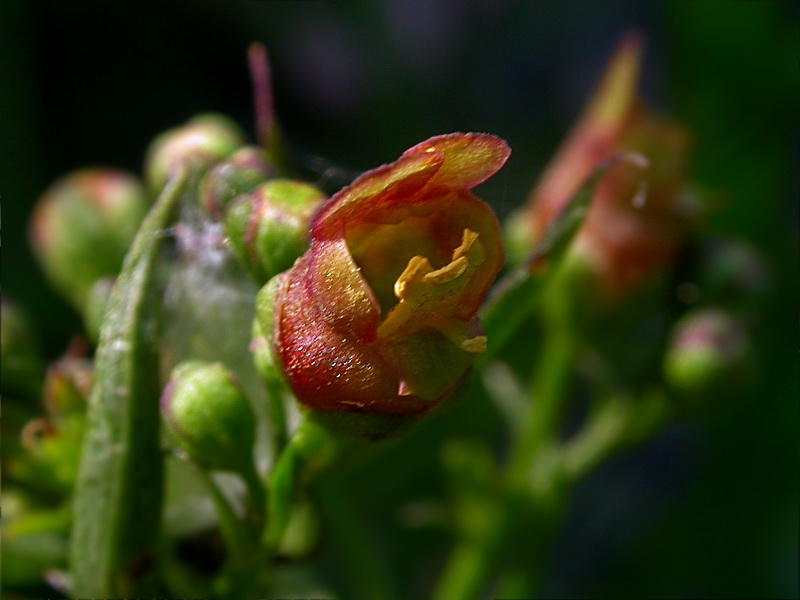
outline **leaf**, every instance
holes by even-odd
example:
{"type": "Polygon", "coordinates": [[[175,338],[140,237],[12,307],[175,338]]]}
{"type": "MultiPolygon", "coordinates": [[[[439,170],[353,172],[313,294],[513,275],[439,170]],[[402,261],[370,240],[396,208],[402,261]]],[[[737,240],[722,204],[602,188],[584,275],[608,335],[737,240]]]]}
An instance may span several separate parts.
{"type": "Polygon", "coordinates": [[[195,179],[188,168],[179,172],[167,185],[140,228],[126,257],[120,274],[112,291],[101,329],[96,358],[96,374],[87,414],[87,424],[74,500],[74,523],[70,553],[74,597],[110,598],[134,596],[136,583],[150,563],[150,553],[157,534],[161,508],[163,460],[160,448],[160,384],[158,374],[159,318],[162,302],[157,272],[158,258],[164,236],[163,231],[171,222],[178,202],[195,179]]]}

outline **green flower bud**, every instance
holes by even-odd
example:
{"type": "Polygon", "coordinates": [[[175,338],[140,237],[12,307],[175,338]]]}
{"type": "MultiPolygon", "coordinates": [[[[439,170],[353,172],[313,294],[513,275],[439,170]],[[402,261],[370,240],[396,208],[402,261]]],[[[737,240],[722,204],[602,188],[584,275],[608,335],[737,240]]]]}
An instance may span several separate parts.
{"type": "Polygon", "coordinates": [[[769,284],[769,272],[764,260],[757,250],[743,241],[723,238],[713,238],[706,241],[700,249],[695,274],[698,286],[699,298],[702,302],[722,305],[733,308],[743,308],[757,304],[763,297],[769,284]]]}
{"type": "Polygon", "coordinates": [[[690,400],[701,399],[708,395],[730,392],[742,382],[749,353],[749,345],[743,325],[733,317],[719,309],[702,309],[691,312],[678,322],[673,331],[672,339],[664,359],[664,372],[667,382],[682,396],[690,400]]]}
{"type": "Polygon", "coordinates": [[[193,158],[202,160],[210,165],[228,157],[245,143],[244,135],[234,123],[225,117],[214,114],[207,114],[196,117],[183,126],[168,131],[158,136],[151,144],[147,152],[145,163],[146,179],[151,190],[155,192],[161,190],[171,175],[187,160],[193,158]]]}
{"type": "Polygon", "coordinates": [[[250,474],[253,470],[253,459],[252,454],[255,441],[255,418],[251,407],[232,373],[220,363],[209,363],[198,361],[186,361],[176,366],[162,397],[162,412],[179,445],[194,461],[208,468],[250,474]]]}
{"type": "Polygon", "coordinates": [[[277,167],[269,162],[265,153],[261,148],[248,146],[238,150],[231,157],[214,167],[205,177],[200,188],[200,202],[207,213],[216,219],[221,219],[229,203],[239,196],[250,192],[263,182],[277,175],[277,167]]]}
{"type": "Polygon", "coordinates": [[[122,171],[94,169],[77,172],[57,182],[47,190],[36,206],[30,232],[32,245],[45,272],[55,287],[73,302],[78,309],[82,309],[92,285],[101,277],[117,275],[130,244],[150,205],[145,191],[137,179],[122,171]]]}
{"type": "Polygon", "coordinates": [[[38,395],[44,366],[31,324],[27,316],[21,308],[4,297],[0,297],[0,354],[3,358],[0,362],[0,379],[4,391],[8,390],[28,393],[32,396],[38,395]]]}
{"type": "Polygon", "coordinates": [[[84,320],[86,331],[90,340],[96,345],[99,341],[100,329],[102,324],[106,309],[115,281],[115,277],[105,277],[96,281],[89,291],[84,310],[84,320]]]}
{"type": "Polygon", "coordinates": [[[248,270],[257,282],[262,283],[291,267],[294,261],[308,249],[310,219],[325,197],[323,193],[309,184],[287,179],[274,179],[259,186],[251,193],[239,198],[230,206],[225,221],[225,227],[233,250],[243,266],[248,270]]]}

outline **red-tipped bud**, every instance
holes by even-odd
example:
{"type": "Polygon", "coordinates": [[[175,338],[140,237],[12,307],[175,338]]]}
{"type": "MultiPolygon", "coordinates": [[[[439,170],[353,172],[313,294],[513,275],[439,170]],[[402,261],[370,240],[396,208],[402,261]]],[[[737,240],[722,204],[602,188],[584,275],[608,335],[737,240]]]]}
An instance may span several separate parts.
{"type": "Polygon", "coordinates": [[[222,115],[208,114],[196,117],[183,126],[167,131],[156,138],[148,148],[145,163],[145,176],[150,189],[156,193],[161,190],[171,175],[189,160],[198,160],[209,166],[229,156],[246,143],[244,135],[234,123],[222,115]]]}
{"type": "Polygon", "coordinates": [[[742,323],[722,310],[714,309],[703,309],[690,312],[676,325],[669,348],[664,358],[664,370],[666,379],[677,392],[690,401],[702,400],[709,395],[730,392],[743,382],[749,353],[749,345],[745,328],[742,323]]]}
{"type": "Polygon", "coordinates": [[[644,171],[627,160],[612,167],[597,187],[584,226],[576,238],[575,247],[597,276],[599,290],[610,298],[634,288],[650,275],[672,262],[686,229],[686,214],[680,198],[685,184],[689,137],[679,125],[646,110],[638,99],[636,91],[642,51],[639,37],[629,36],[623,41],[579,120],[532,192],[526,210],[512,221],[514,244],[523,246],[526,254],[541,240],[547,227],[589,175],[613,156],[630,152],[642,155],[650,166],[644,171]]]}
{"type": "Polygon", "coordinates": [[[236,151],[231,157],[215,166],[205,177],[200,187],[200,203],[209,215],[218,220],[222,218],[228,205],[236,198],[251,191],[265,181],[277,175],[277,167],[268,162],[265,151],[257,147],[247,146],[236,151]]]}
{"type": "Polygon", "coordinates": [[[81,310],[93,284],[102,277],[116,275],[119,271],[128,248],[149,206],[146,194],[138,180],[124,172],[98,169],[76,172],[57,182],[47,190],[37,205],[31,226],[31,242],[46,273],[54,285],[81,310]]]}
{"type": "Polygon", "coordinates": [[[308,248],[310,219],[325,198],[323,193],[310,184],[286,179],[274,179],[259,186],[251,193],[237,199],[229,209],[225,221],[225,228],[232,247],[241,264],[248,270],[257,282],[263,283],[275,275],[289,269],[297,258],[308,248]]]}
{"type": "MultiPolygon", "coordinates": [[[[312,222],[310,248],[280,280],[272,318],[275,349],[287,381],[301,404],[335,425],[352,428],[366,437],[380,437],[429,412],[459,386],[475,356],[486,349],[486,339],[476,313],[504,261],[499,226],[491,208],[467,191],[491,176],[503,165],[511,150],[501,139],[486,134],[453,134],[431,138],[405,152],[397,161],[365,173],[323,205],[312,222]]],[[[267,310],[259,319],[270,319],[267,310]]]]}

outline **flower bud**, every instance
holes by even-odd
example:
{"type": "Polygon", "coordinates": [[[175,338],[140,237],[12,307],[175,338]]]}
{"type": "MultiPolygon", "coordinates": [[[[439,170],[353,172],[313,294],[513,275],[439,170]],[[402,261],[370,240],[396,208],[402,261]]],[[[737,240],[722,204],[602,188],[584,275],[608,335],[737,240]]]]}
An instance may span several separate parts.
{"type": "Polygon", "coordinates": [[[295,260],[308,248],[310,219],[326,196],[316,188],[306,183],[285,179],[275,179],[262,184],[249,194],[239,198],[230,206],[225,221],[225,227],[233,250],[243,266],[248,270],[257,282],[262,283],[291,267],[295,260]]]}
{"type": "Polygon", "coordinates": [[[116,278],[112,277],[104,277],[96,281],[89,291],[84,310],[84,322],[87,334],[92,343],[97,344],[99,341],[100,331],[107,306],[116,278]]]}
{"type": "Polygon", "coordinates": [[[265,152],[258,147],[248,146],[238,150],[226,160],[216,165],[205,177],[200,188],[200,203],[209,215],[218,220],[222,218],[229,203],[239,196],[249,192],[268,179],[275,177],[278,171],[276,167],[268,161],[265,152]]]}
{"type": "Polygon", "coordinates": [[[234,123],[225,117],[214,114],[207,114],[196,117],[183,126],[166,131],[154,140],[147,151],[145,166],[146,179],[151,190],[156,193],[161,190],[171,175],[190,158],[198,159],[210,165],[228,157],[245,143],[244,135],[234,123]]]}
{"type": "Polygon", "coordinates": [[[15,391],[28,393],[32,396],[36,396],[41,388],[41,379],[44,368],[43,360],[39,350],[31,324],[24,311],[5,297],[0,297],[0,355],[2,359],[0,363],[0,380],[4,391],[15,391]]]}
{"type": "Polygon", "coordinates": [[[531,193],[526,210],[514,219],[510,235],[516,255],[529,253],[541,240],[548,226],[563,208],[584,180],[601,164],[622,153],[635,153],[645,158],[650,167],[644,172],[631,161],[620,162],[611,168],[597,187],[583,227],[575,239],[575,250],[594,274],[597,290],[609,299],[634,289],[651,276],[671,264],[686,233],[688,217],[682,199],[686,176],[689,138],[680,125],[647,110],[637,98],[636,87],[641,59],[641,44],[637,37],[627,37],[610,63],[599,85],[575,126],[531,193]]]}
{"type": "Polygon", "coordinates": [[[684,397],[690,400],[701,399],[708,395],[733,391],[736,385],[742,383],[749,351],[749,346],[745,330],[741,322],[719,309],[702,309],[689,312],[675,327],[671,342],[664,359],[664,373],[669,384],[684,397]]]}
{"type": "Polygon", "coordinates": [[[468,191],[501,168],[510,152],[503,140],[486,134],[453,134],[431,138],[405,152],[397,161],[365,173],[323,205],[313,218],[309,250],[279,280],[273,311],[257,313],[264,329],[274,328],[275,351],[286,379],[299,402],[325,423],[372,439],[384,436],[432,411],[461,384],[475,356],[486,349],[486,338],[476,314],[487,291],[504,262],[499,225],[490,208],[468,191]]]}
{"type": "Polygon", "coordinates": [[[222,364],[197,361],[186,361],[176,366],[162,397],[162,412],[166,422],[174,433],[179,445],[191,459],[208,468],[243,473],[252,471],[252,454],[255,441],[255,418],[251,407],[234,377],[222,364]]]}
{"type": "Polygon", "coordinates": [[[694,278],[698,284],[700,298],[704,303],[724,306],[737,309],[751,307],[764,297],[769,281],[769,272],[764,260],[757,250],[743,241],[726,238],[713,238],[705,241],[698,253],[694,270],[694,278]]]}
{"type": "Polygon", "coordinates": [[[121,171],[93,169],[74,173],[57,182],[47,190],[36,206],[31,227],[31,242],[45,272],[55,287],[69,298],[81,310],[92,285],[101,277],[117,275],[135,234],[147,211],[149,204],[145,191],[137,179],[121,171]]]}

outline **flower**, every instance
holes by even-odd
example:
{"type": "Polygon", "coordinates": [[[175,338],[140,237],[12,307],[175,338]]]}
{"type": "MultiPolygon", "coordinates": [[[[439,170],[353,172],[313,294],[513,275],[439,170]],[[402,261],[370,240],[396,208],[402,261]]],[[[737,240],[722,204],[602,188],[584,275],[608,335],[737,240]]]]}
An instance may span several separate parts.
{"type": "Polygon", "coordinates": [[[468,191],[498,171],[511,152],[505,142],[492,135],[455,133],[432,138],[409,149],[396,162],[368,171],[325,203],[312,221],[310,248],[278,282],[274,305],[265,328],[274,328],[274,349],[286,379],[300,403],[318,412],[389,416],[412,420],[432,410],[459,385],[476,355],[486,349],[486,340],[476,313],[504,261],[500,229],[491,208],[468,191]]]}
{"type": "Polygon", "coordinates": [[[615,155],[631,152],[643,155],[651,166],[644,172],[632,162],[620,162],[613,166],[597,187],[584,225],[575,240],[575,248],[598,275],[600,291],[611,297],[634,288],[651,274],[671,263],[674,259],[686,230],[685,206],[680,202],[686,179],[689,138],[682,126],[646,109],[637,97],[636,89],[642,52],[640,38],[629,35],[622,41],[594,94],[577,123],[531,193],[523,219],[523,235],[528,252],[541,239],[547,227],[592,172],[615,155]]]}

